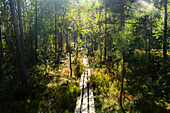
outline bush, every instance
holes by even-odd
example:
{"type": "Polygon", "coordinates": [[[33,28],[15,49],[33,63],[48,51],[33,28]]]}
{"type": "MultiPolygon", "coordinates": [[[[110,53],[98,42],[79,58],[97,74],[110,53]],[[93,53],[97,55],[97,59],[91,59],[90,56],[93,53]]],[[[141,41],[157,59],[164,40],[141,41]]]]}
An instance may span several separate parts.
{"type": "Polygon", "coordinates": [[[74,74],[76,77],[80,77],[83,72],[83,68],[85,66],[78,61],[77,62],[74,70],[74,74]]]}

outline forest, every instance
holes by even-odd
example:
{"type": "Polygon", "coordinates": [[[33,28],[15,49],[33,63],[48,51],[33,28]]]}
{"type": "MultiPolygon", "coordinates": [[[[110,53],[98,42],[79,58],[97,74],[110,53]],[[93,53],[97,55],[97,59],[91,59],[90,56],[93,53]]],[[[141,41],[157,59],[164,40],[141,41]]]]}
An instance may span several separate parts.
{"type": "Polygon", "coordinates": [[[170,11],[170,2],[167,0],[0,0],[0,101],[0,113],[95,113],[170,113],[170,32],[170,23],[169,19],[170,11]],[[83,111],[84,95],[87,91],[92,93],[88,93],[87,112],[83,111]],[[94,111],[91,112],[90,98],[94,99],[94,111]],[[76,111],[77,102],[80,96],[80,107],[79,112],[76,111]],[[83,87],[81,85],[82,81],[83,87]]]}

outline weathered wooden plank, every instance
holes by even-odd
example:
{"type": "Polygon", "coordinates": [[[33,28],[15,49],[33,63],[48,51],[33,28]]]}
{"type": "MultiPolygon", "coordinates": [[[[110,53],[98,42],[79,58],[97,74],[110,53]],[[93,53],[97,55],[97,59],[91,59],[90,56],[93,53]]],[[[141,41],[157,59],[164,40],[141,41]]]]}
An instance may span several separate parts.
{"type": "Polygon", "coordinates": [[[85,74],[84,79],[84,91],[83,98],[82,109],[82,113],[88,113],[88,91],[87,87],[88,89],[87,84],[87,74],[85,74]]]}
{"type": "Polygon", "coordinates": [[[83,84],[84,72],[81,76],[80,83],[79,85],[81,90],[80,96],[77,98],[76,107],[74,113],[81,113],[81,104],[83,91],[83,84]]]}
{"type": "MultiPolygon", "coordinates": [[[[85,72],[81,75],[80,84],[81,93],[79,97],[77,99],[76,108],[74,113],[95,113],[94,97],[93,94],[92,89],[89,89],[91,88],[87,86],[87,82],[90,78],[91,74],[90,73],[90,69],[86,68],[85,67],[85,72]],[[89,108],[88,110],[88,106],[89,104],[89,108]]],[[[90,66],[89,65],[87,61],[86,56],[84,56],[83,62],[86,67],[90,66]]]]}
{"type": "Polygon", "coordinates": [[[88,69],[88,77],[90,77],[91,76],[90,69],[88,69]]]}
{"type": "Polygon", "coordinates": [[[94,102],[94,98],[93,94],[92,89],[91,90],[89,86],[89,113],[95,113],[95,107],[94,102]]]}

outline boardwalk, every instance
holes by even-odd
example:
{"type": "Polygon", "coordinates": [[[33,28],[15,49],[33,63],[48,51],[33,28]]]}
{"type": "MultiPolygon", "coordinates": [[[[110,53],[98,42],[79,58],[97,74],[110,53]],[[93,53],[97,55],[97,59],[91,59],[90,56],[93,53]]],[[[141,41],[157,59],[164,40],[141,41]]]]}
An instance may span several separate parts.
{"type": "Polygon", "coordinates": [[[93,94],[92,89],[91,89],[89,85],[88,87],[87,81],[91,80],[90,79],[91,74],[90,73],[90,69],[88,69],[89,66],[87,61],[86,56],[84,56],[83,63],[86,67],[85,68],[85,72],[81,75],[80,84],[81,93],[79,97],[78,96],[77,101],[75,111],[74,113],[95,113],[95,108],[93,94]]]}

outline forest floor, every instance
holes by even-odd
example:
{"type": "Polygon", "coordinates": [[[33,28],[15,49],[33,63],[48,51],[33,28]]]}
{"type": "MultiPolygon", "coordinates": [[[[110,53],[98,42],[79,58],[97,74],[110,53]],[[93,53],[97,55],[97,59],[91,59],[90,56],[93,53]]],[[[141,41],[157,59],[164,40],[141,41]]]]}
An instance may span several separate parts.
{"type": "MultiPolygon", "coordinates": [[[[81,75],[91,75],[88,79],[86,86],[91,87],[91,91],[93,91],[95,98],[94,97],[95,111],[97,113],[117,113],[121,112],[119,105],[120,84],[121,72],[122,68],[121,66],[122,62],[120,59],[119,63],[116,63],[117,60],[108,61],[99,68],[99,56],[96,51],[95,56],[88,55],[88,62],[89,66],[87,66],[87,60],[83,62],[84,57],[83,52],[78,54],[79,56],[76,63],[74,53],[72,56],[72,65],[73,73],[72,78],[70,75],[69,56],[65,55],[57,66],[55,62],[55,58],[48,58],[40,59],[39,63],[33,64],[27,64],[28,80],[32,87],[29,90],[23,87],[21,83],[20,83],[18,70],[16,64],[9,63],[3,65],[6,70],[1,77],[0,82],[0,112],[5,113],[35,113],[42,112],[71,113],[75,112],[76,104],[77,99],[81,93],[81,89],[79,85],[81,81],[81,75]]],[[[127,57],[126,74],[123,100],[125,109],[127,112],[137,112],[141,113],[151,111],[149,112],[162,113],[168,113],[170,106],[168,98],[169,98],[169,87],[166,87],[167,80],[163,73],[164,69],[169,69],[169,65],[163,65],[162,57],[154,54],[159,54],[159,52],[152,54],[152,61],[149,63],[147,60],[147,56],[142,51],[136,50],[127,57]]],[[[90,98],[90,93],[86,95],[90,98]]]]}

